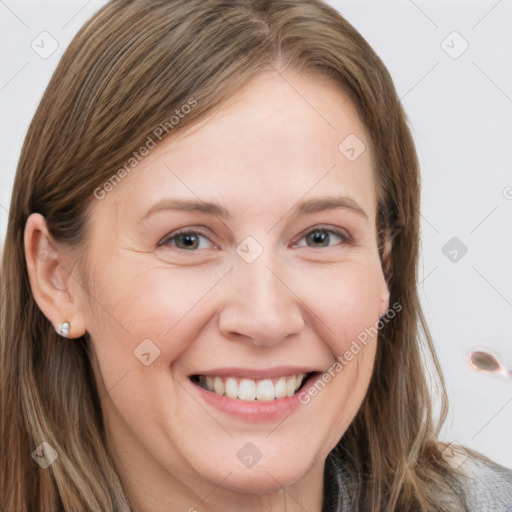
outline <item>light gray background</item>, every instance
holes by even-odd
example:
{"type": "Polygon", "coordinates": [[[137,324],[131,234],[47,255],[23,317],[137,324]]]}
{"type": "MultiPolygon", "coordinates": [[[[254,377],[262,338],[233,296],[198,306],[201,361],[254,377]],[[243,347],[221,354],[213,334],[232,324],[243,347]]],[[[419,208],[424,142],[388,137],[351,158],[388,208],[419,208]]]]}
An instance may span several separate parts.
{"type": "MultiPolygon", "coordinates": [[[[504,364],[512,369],[512,168],[510,157],[512,126],[511,26],[512,22],[512,0],[457,1],[395,0],[350,1],[332,0],[332,4],[362,33],[388,66],[411,122],[422,167],[422,270],[419,285],[426,316],[444,369],[451,405],[449,420],[443,431],[443,438],[472,447],[500,463],[512,468],[512,379],[474,373],[467,365],[467,354],[472,348],[485,347],[499,353],[504,364]],[[469,249],[463,257],[458,249],[458,262],[451,261],[441,250],[453,236],[469,249]]],[[[0,153],[2,157],[0,176],[0,240],[4,238],[12,183],[23,139],[36,107],[62,53],[80,27],[106,1],[102,0],[29,1],[0,0],[0,108],[1,120],[0,153]],[[51,50],[51,39],[41,32],[47,32],[58,42],[59,48],[45,60],[30,47],[38,45],[41,52],[51,50]]]]}

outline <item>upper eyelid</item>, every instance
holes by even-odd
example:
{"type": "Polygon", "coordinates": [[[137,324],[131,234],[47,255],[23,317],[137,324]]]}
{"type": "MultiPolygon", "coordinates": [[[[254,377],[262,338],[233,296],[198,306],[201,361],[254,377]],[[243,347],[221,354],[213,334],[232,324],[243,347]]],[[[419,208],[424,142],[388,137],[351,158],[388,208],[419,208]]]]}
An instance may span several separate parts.
{"type": "Polygon", "coordinates": [[[312,227],[308,228],[300,233],[296,238],[301,238],[312,232],[317,231],[315,230],[322,231],[329,231],[334,233],[339,236],[344,235],[347,239],[352,240],[352,236],[346,228],[337,227],[320,224],[312,227]]]}
{"type": "Polygon", "coordinates": [[[176,230],[171,232],[163,237],[161,242],[159,244],[166,242],[168,240],[172,239],[181,234],[198,234],[206,238],[211,239],[210,235],[205,233],[202,229],[191,227],[193,228],[180,228],[176,230]]]}

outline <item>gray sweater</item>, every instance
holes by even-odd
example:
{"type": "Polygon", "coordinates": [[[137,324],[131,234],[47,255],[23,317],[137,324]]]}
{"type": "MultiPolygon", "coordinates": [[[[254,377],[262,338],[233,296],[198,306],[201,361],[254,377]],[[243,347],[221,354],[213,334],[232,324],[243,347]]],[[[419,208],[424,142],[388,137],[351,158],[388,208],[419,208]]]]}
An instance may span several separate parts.
{"type": "MultiPolygon", "coordinates": [[[[494,463],[486,463],[471,457],[464,461],[461,467],[469,479],[465,491],[468,508],[462,512],[512,512],[512,470],[494,463]]],[[[353,481],[340,455],[338,450],[334,450],[327,458],[324,473],[324,501],[322,512],[354,512],[353,500],[355,493],[353,481]]],[[[365,511],[358,512],[381,512],[379,511],[365,511]]]]}

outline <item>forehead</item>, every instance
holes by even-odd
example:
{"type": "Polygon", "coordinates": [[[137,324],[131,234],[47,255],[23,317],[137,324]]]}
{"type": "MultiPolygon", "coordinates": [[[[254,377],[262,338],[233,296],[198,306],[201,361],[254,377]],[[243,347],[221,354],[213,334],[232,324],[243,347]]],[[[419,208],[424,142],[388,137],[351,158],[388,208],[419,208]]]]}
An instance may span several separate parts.
{"type": "Polygon", "coordinates": [[[283,208],[290,207],[301,198],[337,193],[347,195],[364,207],[372,219],[375,215],[375,184],[372,170],[368,138],[354,107],[346,95],[330,81],[318,76],[271,71],[260,75],[246,85],[227,102],[207,117],[190,128],[162,140],[111,194],[121,214],[142,215],[155,201],[175,196],[216,201],[225,205],[227,210],[246,214],[266,211],[281,215],[283,208]]]}

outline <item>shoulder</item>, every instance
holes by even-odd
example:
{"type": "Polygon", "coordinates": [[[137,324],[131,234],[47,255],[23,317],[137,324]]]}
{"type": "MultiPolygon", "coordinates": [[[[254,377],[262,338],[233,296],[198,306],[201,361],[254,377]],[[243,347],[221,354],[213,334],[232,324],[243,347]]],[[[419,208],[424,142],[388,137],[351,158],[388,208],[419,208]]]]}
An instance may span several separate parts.
{"type": "Polygon", "coordinates": [[[462,483],[469,512],[512,512],[512,470],[495,463],[483,457],[471,456],[466,458],[459,468],[463,472],[462,483]]]}

